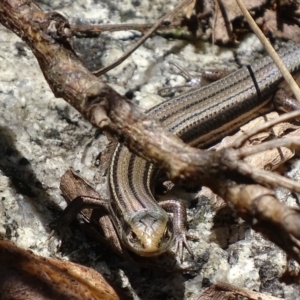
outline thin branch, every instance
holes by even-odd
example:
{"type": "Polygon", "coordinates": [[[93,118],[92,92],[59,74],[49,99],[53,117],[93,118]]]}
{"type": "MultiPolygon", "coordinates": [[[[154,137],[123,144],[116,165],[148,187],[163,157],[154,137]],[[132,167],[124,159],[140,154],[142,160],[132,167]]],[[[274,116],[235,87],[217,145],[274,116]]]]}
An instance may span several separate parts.
{"type": "MultiPolygon", "coordinates": [[[[292,211],[283,205],[279,206],[272,190],[261,185],[276,187],[282,186],[296,192],[300,193],[300,185],[290,180],[275,174],[253,168],[238,159],[239,152],[231,148],[213,152],[195,149],[185,144],[178,138],[160,126],[159,122],[150,119],[135,105],[128,101],[107,85],[103,83],[86,69],[71,47],[70,25],[65,18],[55,12],[44,13],[39,7],[29,0],[0,0],[0,21],[3,25],[16,33],[29,45],[37,59],[44,75],[55,96],[63,98],[75,108],[93,125],[113,135],[126,144],[131,151],[153,163],[159,164],[161,169],[166,172],[172,181],[191,184],[197,186],[206,185],[237,209],[238,213],[247,220],[259,231],[266,234],[272,241],[281,247],[290,255],[300,262],[299,247],[288,238],[296,232],[284,223],[285,217],[292,215],[292,211]],[[254,196],[255,193],[244,192],[248,187],[248,183],[252,180],[260,184],[254,186],[256,192],[261,194],[258,202],[254,196]],[[267,210],[264,204],[275,202],[279,210],[267,210]],[[273,235],[273,227],[280,228],[280,234],[273,235]],[[281,211],[280,218],[276,219],[276,211],[281,211]],[[275,215],[268,215],[271,211],[275,215]],[[244,206],[247,200],[248,206],[244,206]]],[[[300,218],[298,214],[293,214],[292,221],[288,224],[295,224],[296,231],[300,232],[300,218]]]]}
{"type": "Polygon", "coordinates": [[[284,78],[289,85],[296,99],[300,102],[300,91],[299,87],[290,73],[276,52],[269,41],[266,38],[260,29],[257,25],[244,5],[242,0],[236,0],[236,1],[240,8],[244,16],[248,22],[250,26],[256,35],[264,46],[270,56],[273,60],[276,65],[281,72],[284,78]]]}
{"type": "Polygon", "coordinates": [[[292,180],[274,173],[269,172],[264,170],[257,169],[252,167],[246,163],[239,161],[239,162],[236,166],[236,170],[241,174],[248,177],[253,179],[256,183],[261,184],[266,186],[270,186],[273,188],[282,187],[294,192],[299,193],[300,193],[300,184],[292,180]]]}
{"type": "Polygon", "coordinates": [[[93,72],[96,76],[99,76],[105,73],[114,68],[120,64],[125,60],[141,45],[160,27],[162,23],[176,14],[190,4],[193,0],[183,0],[174,10],[169,12],[157,21],[152,28],[149,29],[141,39],[132,46],[129,50],[125,52],[123,56],[116,61],[110,65],[108,66],[93,72]]]}
{"type": "Polygon", "coordinates": [[[253,155],[267,150],[276,148],[281,147],[286,147],[292,150],[296,150],[295,149],[299,150],[300,148],[300,137],[294,136],[288,136],[290,137],[285,137],[266,142],[263,143],[258,145],[254,145],[250,147],[247,147],[239,149],[239,156],[241,159],[251,155],[253,155]]]}
{"type": "MultiPolygon", "coordinates": [[[[82,33],[91,34],[100,34],[104,32],[112,32],[128,30],[134,30],[142,32],[149,30],[157,24],[158,23],[152,24],[142,24],[130,23],[127,23],[123,24],[97,24],[91,25],[89,24],[71,25],[71,29],[73,34],[84,34],[82,33]]],[[[169,29],[181,25],[179,24],[161,24],[157,29],[159,30],[167,28],[169,29]]]]}
{"type": "Polygon", "coordinates": [[[287,113],[286,113],[276,118],[266,122],[256,127],[254,127],[250,130],[246,132],[235,141],[232,145],[232,147],[236,149],[241,147],[245,142],[253,136],[259,133],[264,131],[269,128],[279,123],[285,122],[290,120],[295,119],[300,116],[300,111],[298,110],[299,111],[295,111],[287,113]]]}

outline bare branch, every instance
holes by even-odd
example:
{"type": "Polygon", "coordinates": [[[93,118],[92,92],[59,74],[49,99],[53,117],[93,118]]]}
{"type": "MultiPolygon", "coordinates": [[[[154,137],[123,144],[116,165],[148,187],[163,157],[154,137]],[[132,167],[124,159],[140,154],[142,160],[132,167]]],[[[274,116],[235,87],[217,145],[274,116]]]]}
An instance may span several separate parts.
{"type": "Polygon", "coordinates": [[[262,143],[262,144],[249,147],[246,147],[239,150],[239,157],[241,158],[261,152],[271,149],[279,147],[286,147],[292,150],[296,150],[295,149],[299,150],[300,144],[300,138],[296,136],[291,136],[293,137],[285,137],[267,142],[262,143]]]}
{"type": "Polygon", "coordinates": [[[75,108],[93,125],[112,134],[127,145],[131,151],[151,162],[159,164],[162,170],[166,171],[172,181],[177,182],[183,182],[199,186],[203,183],[237,209],[241,216],[250,221],[253,227],[265,234],[275,243],[300,262],[299,245],[292,241],[292,237],[299,238],[300,226],[300,218],[297,212],[278,204],[273,191],[259,185],[244,186],[250,181],[273,187],[282,186],[300,193],[300,186],[290,180],[275,174],[252,168],[239,160],[239,152],[233,149],[226,149],[214,152],[195,149],[185,144],[178,138],[161,127],[157,121],[147,119],[140,109],[102,82],[85,68],[72,49],[72,40],[70,34],[70,26],[65,18],[56,12],[45,13],[30,0],[1,0],[0,11],[0,22],[5,26],[20,36],[29,45],[37,59],[48,83],[56,97],[61,97],[75,108]],[[271,231],[273,227],[278,229],[280,234],[274,236],[271,231]],[[255,187],[256,193],[248,192],[255,187]],[[259,227],[255,224],[254,220],[258,220],[259,227]],[[269,212],[269,206],[273,206],[269,212]]]}
{"type": "Polygon", "coordinates": [[[136,42],[127,52],[122,55],[123,56],[110,65],[99,70],[92,72],[97,76],[99,76],[105,73],[114,68],[120,64],[124,61],[141,45],[161,26],[163,22],[172,17],[177,13],[179,12],[187,6],[193,1],[191,0],[184,0],[172,11],[171,11],[158,20],[144,35],[141,39],[136,42]]]}
{"type": "Polygon", "coordinates": [[[300,116],[300,111],[294,111],[292,112],[286,113],[276,118],[266,122],[250,130],[245,133],[232,144],[232,147],[236,149],[241,147],[245,142],[247,140],[258,133],[264,131],[269,128],[270,128],[279,123],[294,119],[300,116]]]}

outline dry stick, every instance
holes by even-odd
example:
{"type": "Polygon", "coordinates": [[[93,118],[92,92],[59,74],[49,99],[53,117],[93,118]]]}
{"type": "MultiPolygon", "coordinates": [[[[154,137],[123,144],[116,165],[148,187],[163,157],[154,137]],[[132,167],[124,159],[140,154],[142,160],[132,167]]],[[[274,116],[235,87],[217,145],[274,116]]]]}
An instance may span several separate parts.
{"type": "Polygon", "coordinates": [[[280,116],[275,119],[268,121],[258,126],[253,128],[250,130],[246,132],[240,137],[236,140],[234,142],[231,147],[237,149],[239,148],[250,138],[255,135],[279,123],[294,119],[300,116],[300,112],[299,110],[291,112],[287,113],[286,113],[280,116]]]}
{"type": "MultiPolygon", "coordinates": [[[[146,30],[150,30],[151,28],[157,24],[156,22],[155,24],[149,23],[122,23],[120,24],[96,24],[92,25],[88,24],[71,24],[70,27],[73,34],[79,34],[83,33],[90,34],[94,34],[99,35],[104,32],[112,32],[130,30],[141,31],[139,32],[145,33],[146,30]]],[[[177,27],[181,26],[181,22],[176,21],[178,22],[173,22],[169,24],[162,24],[157,28],[158,30],[169,29],[177,28],[177,27]]]]}
{"type": "MultiPolygon", "coordinates": [[[[242,12],[247,21],[254,32],[266,49],[268,53],[281,72],[284,78],[290,87],[296,98],[300,103],[300,90],[297,84],[270,43],[266,38],[257,25],[246,8],[241,0],[236,0],[236,1],[242,12]]],[[[290,180],[278,175],[274,173],[272,174],[263,170],[254,169],[249,166],[249,167],[244,164],[240,164],[238,168],[241,172],[245,171],[244,175],[245,174],[251,174],[250,178],[253,178],[258,184],[263,182],[270,184],[274,188],[278,186],[284,187],[291,190],[296,191],[300,190],[297,184],[290,180]]],[[[236,148],[240,147],[245,141],[248,138],[259,132],[280,122],[299,116],[299,112],[292,112],[292,113],[284,115],[274,120],[265,123],[257,128],[252,129],[251,131],[242,136],[234,143],[233,147],[236,148]]]]}
{"type": "Polygon", "coordinates": [[[279,139],[274,140],[262,143],[262,144],[243,148],[239,150],[239,156],[241,159],[248,156],[271,149],[277,148],[280,147],[284,147],[288,148],[292,150],[296,148],[297,149],[299,149],[300,145],[300,137],[294,136],[290,136],[292,137],[283,137],[279,139]]]}
{"type": "MultiPolygon", "coordinates": [[[[237,150],[233,155],[238,163],[235,167],[243,174],[250,177],[258,183],[263,184],[269,184],[273,188],[282,187],[298,193],[300,192],[300,185],[297,183],[289,179],[268,171],[260,170],[240,161],[238,160],[249,155],[257,153],[268,149],[272,147],[276,147],[287,146],[290,144],[291,147],[298,145],[298,140],[295,136],[294,138],[276,140],[259,145],[245,148],[237,150]]],[[[279,123],[293,119],[300,116],[300,111],[296,111],[284,114],[275,119],[269,121],[253,129],[246,133],[234,142],[232,148],[239,148],[246,140],[254,135],[267,129],[279,123]]]]}
{"type": "MultiPolygon", "coordinates": [[[[135,30],[143,32],[146,30],[150,30],[151,28],[157,24],[158,23],[152,24],[140,24],[130,23],[127,23],[123,24],[97,24],[93,25],[87,24],[75,25],[71,25],[71,29],[73,34],[79,33],[83,33],[81,32],[88,33],[100,34],[103,32],[111,32],[129,30],[135,30]]],[[[164,25],[162,25],[162,27],[167,27],[164,25]]],[[[168,28],[170,28],[170,25],[168,25],[168,28]]],[[[171,26],[175,26],[174,24],[171,26]]]]}
{"type": "MultiPolygon", "coordinates": [[[[294,192],[299,193],[300,193],[300,187],[299,183],[294,182],[294,181],[287,178],[271,172],[251,167],[249,164],[239,161],[235,168],[239,173],[249,177],[253,179],[256,183],[261,184],[266,186],[267,185],[271,186],[273,188],[282,187],[294,192]]],[[[238,155],[237,158],[238,160],[238,155]]]]}
{"type": "MultiPolygon", "coordinates": [[[[297,193],[300,193],[300,185],[292,180],[268,171],[261,170],[253,167],[246,163],[240,160],[240,150],[235,150],[231,148],[218,150],[215,154],[219,158],[213,157],[211,165],[213,167],[217,160],[221,167],[221,165],[229,170],[234,173],[238,172],[240,174],[252,179],[256,183],[274,188],[281,187],[285,188],[297,193]]],[[[217,194],[224,193],[218,187],[216,191],[210,186],[208,186],[217,194]]],[[[208,183],[213,186],[213,181],[208,183]]],[[[213,172],[212,170],[211,176],[213,176],[213,172]]],[[[217,176],[217,174],[214,175],[217,176]]]]}
{"type": "Polygon", "coordinates": [[[15,0],[0,0],[0,22],[9,29],[20,35],[32,50],[39,63],[45,77],[55,96],[63,98],[83,115],[92,125],[117,137],[121,140],[136,154],[154,163],[160,164],[163,170],[169,171],[170,177],[174,180],[181,178],[189,178],[194,177],[193,181],[197,182],[195,176],[206,174],[205,169],[214,154],[201,150],[192,148],[184,143],[177,137],[161,127],[157,120],[148,120],[142,110],[101,81],[88,70],[70,47],[61,37],[69,26],[66,20],[57,13],[45,13],[31,1],[15,0]],[[191,163],[195,161],[196,155],[201,157],[194,168],[193,173],[191,163]],[[55,27],[52,31],[47,30],[49,26],[55,27]],[[58,24],[57,33],[53,31],[58,24]]]}
{"type": "MultiPolygon", "coordinates": [[[[248,176],[244,179],[252,178],[263,185],[272,183],[272,187],[281,185],[295,191],[300,192],[300,186],[294,187],[292,181],[279,176],[278,182],[270,172],[254,170],[242,162],[238,162],[238,151],[231,149],[214,152],[195,149],[185,144],[178,138],[165,130],[154,120],[149,120],[138,108],[101,81],[87,70],[71,48],[66,33],[70,27],[66,19],[56,13],[44,13],[39,7],[29,0],[0,0],[0,22],[9,29],[17,33],[32,49],[39,63],[44,75],[56,97],[62,97],[81,113],[91,124],[116,136],[123,140],[132,151],[151,162],[159,164],[163,170],[167,171],[169,176],[172,180],[197,184],[204,184],[220,195],[225,195],[234,192],[238,194],[245,189],[245,181],[240,176],[240,186],[233,181],[237,174],[242,174],[248,176]],[[62,40],[61,36],[67,38],[62,40]]],[[[289,237],[292,233],[282,228],[280,237],[284,238],[284,244],[268,231],[272,241],[281,246],[290,255],[300,262],[299,248],[289,237]]],[[[239,213],[248,219],[252,218],[252,208],[256,201],[250,192],[249,199],[245,198],[251,204],[243,210],[243,203],[237,202],[239,213]]],[[[259,231],[263,232],[264,224],[270,225],[274,224],[274,216],[263,215],[270,212],[264,210],[260,211],[258,206],[259,216],[268,221],[260,223],[259,231]]],[[[255,185],[256,190],[272,195],[274,201],[278,203],[273,192],[259,185],[255,185]]],[[[233,201],[234,197],[229,195],[226,201],[233,201]]],[[[282,224],[275,223],[278,227],[282,224]]],[[[299,215],[296,221],[300,220],[299,215]]]]}
{"type": "Polygon", "coordinates": [[[262,32],[253,19],[241,0],[236,0],[236,1],[240,8],[244,16],[248,22],[250,26],[256,35],[264,46],[270,56],[273,60],[276,65],[281,72],[284,78],[289,85],[298,102],[300,102],[300,91],[299,87],[286,67],[270,43],[266,38],[262,32]]]}
{"type": "Polygon", "coordinates": [[[183,9],[185,7],[190,4],[193,0],[184,0],[172,11],[168,13],[158,20],[152,28],[147,32],[145,34],[137,43],[135,43],[133,47],[126,52],[125,53],[122,57],[110,65],[108,66],[93,72],[96,76],[99,76],[105,73],[114,68],[120,64],[126,59],[142,44],[155,32],[164,21],[173,16],[183,9]]]}
{"type": "MultiPolygon", "coordinates": [[[[241,0],[236,0],[244,16],[248,22],[250,26],[256,35],[260,40],[275,63],[281,72],[284,78],[290,87],[296,98],[300,103],[300,90],[297,84],[293,78],[272,46],[261,31],[251,16],[241,0]]],[[[280,186],[291,190],[299,193],[300,187],[294,182],[288,179],[278,175],[274,173],[273,174],[262,170],[255,169],[245,164],[240,164],[238,167],[239,171],[245,174],[249,174],[251,178],[257,182],[263,184],[268,183],[274,188],[280,186]]],[[[267,122],[255,129],[255,128],[241,137],[234,143],[233,147],[236,148],[240,147],[245,141],[248,138],[259,132],[280,122],[285,121],[289,119],[294,118],[300,115],[298,112],[291,112],[293,113],[286,114],[274,120],[267,122]]]]}

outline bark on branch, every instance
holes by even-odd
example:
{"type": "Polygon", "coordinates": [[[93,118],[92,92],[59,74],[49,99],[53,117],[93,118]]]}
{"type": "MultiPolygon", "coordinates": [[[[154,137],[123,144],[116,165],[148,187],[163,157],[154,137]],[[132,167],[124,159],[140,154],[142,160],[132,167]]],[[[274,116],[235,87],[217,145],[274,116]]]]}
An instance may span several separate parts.
{"type": "Polygon", "coordinates": [[[56,97],[61,97],[76,109],[93,125],[118,137],[120,141],[126,143],[133,152],[153,162],[162,165],[163,169],[169,172],[171,178],[175,180],[180,177],[189,177],[196,175],[194,166],[189,170],[191,165],[199,165],[199,175],[210,159],[210,154],[200,150],[196,150],[186,145],[179,139],[160,127],[156,121],[148,119],[137,106],[128,101],[86,69],[71,47],[70,27],[66,19],[57,13],[45,13],[35,4],[31,1],[20,0],[0,1],[1,23],[21,37],[32,50],[51,89],[56,97]],[[201,159],[197,159],[195,164],[195,158],[200,155],[201,159]]]}
{"type": "Polygon", "coordinates": [[[273,191],[259,185],[245,185],[251,183],[265,184],[272,187],[279,186],[289,187],[292,191],[300,192],[300,186],[293,183],[287,179],[279,182],[274,181],[269,173],[262,171],[258,173],[239,159],[238,150],[230,149],[213,152],[199,150],[188,146],[175,136],[160,127],[158,122],[148,119],[137,106],[128,101],[86,69],[80,60],[72,49],[72,41],[70,26],[67,20],[59,14],[54,12],[48,13],[43,12],[40,7],[29,0],[0,0],[0,20],[1,24],[13,31],[25,41],[32,50],[50,87],[56,97],[61,97],[81,113],[83,117],[95,126],[115,136],[127,145],[131,151],[151,162],[159,164],[162,169],[166,171],[172,181],[197,185],[203,184],[209,187],[234,207],[240,215],[249,221],[258,230],[264,233],[274,242],[286,251],[300,263],[300,246],[298,241],[300,229],[300,217],[298,212],[281,205],[274,195],[273,191]],[[281,239],[275,231],[270,228],[280,228],[281,239]],[[272,212],[264,209],[265,204],[273,208],[272,212]],[[257,191],[254,196],[248,189],[257,191]]]}

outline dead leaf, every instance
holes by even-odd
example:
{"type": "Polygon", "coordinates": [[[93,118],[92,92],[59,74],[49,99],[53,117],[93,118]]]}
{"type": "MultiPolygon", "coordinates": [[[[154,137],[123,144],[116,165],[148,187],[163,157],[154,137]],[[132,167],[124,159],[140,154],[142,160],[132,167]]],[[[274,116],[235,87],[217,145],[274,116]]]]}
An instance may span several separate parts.
{"type": "Polygon", "coordinates": [[[196,4],[196,0],[193,0],[190,4],[185,7],[183,11],[184,11],[184,13],[188,19],[191,17],[193,11],[196,4]]]}
{"type": "MultiPolygon", "coordinates": [[[[227,43],[232,40],[233,29],[232,26],[232,21],[237,18],[242,16],[242,13],[235,0],[216,0],[215,13],[214,36],[216,42],[227,43]]],[[[266,3],[266,0],[244,0],[245,5],[248,10],[252,10],[260,7],[266,3]]]]}
{"type": "Polygon", "coordinates": [[[16,246],[12,242],[0,240],[0,294],[2,300],[26,299],[45,300],[73,299],[76,300],[99,299],[116,300],[120,298],[112,286],[103,278],[101,274],[89,268],[69,262],[50,258],[46,258],[35,255],[33,252],[22,249],[16,246]]]}
{"type": "MultiPolygon", "coordinates": [[[[280,149],[276,148],[246,157],[245,161],[251,165],[261,169],[270,170],[270,171],[276,169],[285,162],[294,156],[294,152],[287,148],[281,147],[280,149]]],[[[273,127],[273,131],[262,132],[252,137],[251,140],[245,143],[244,147],[259,144],[270,139],[275,135],[277,137],[300,135],[300,130],[298,126],[286,122],[284,123],[280,123],[273,127]]],[[[240,131],[233,135],[225,138],[218,144],[211,148],[214,149],[219,150],[226,147],[230,147],[236,139],[240,137],[245,132],[264,123],[266,119],[269,120],[279,117],[277,112],[272,112],[263,117],[259,117],[240,128],[240,131]]],[[[201,197],[204,196],[212,200],[212,205],[215,210],[218,210],[224,207],[225,203],[223,199],[215,195],[209,188],[204,188],[198,193],[197,197],[201,197]]]]}
{"type": "MultiPolygon", "coordinates": [[[[286,161],[294,156],[294,152],[287,148],[283,147],[279,149],[273,149],[249,156],[244,160],[252,166],[262,169],[270,170],[274,170],[286,161]]],[[[299,126],[294,125],[290,123],[284,122],[286,123],[280,123],[273,127],[272,132],[271,130],[257,134],[245,143],[244,147],[253,145],[257,145],[272,138],[274,135],[279,138],[284,136],[288,136],[299,135],[300,131],[299,126]]],[[[234,135],[224,138],[223,141],[212,148],[218,150],[220,149],[231,146],[233,142],[245,132],[264,123],[266,119],[270,120],[274,119],[278,117],[278,113],[272,112],[264,117],[260,117],[253,120],[247,124],[242,127],[239,132],[234,135]]]]}
{"type": "Polygon", "coordinates": [[[238,287],[228,283],[218,283],[214,285],[213,285],[204,291],[197,300],[210,300],[214,299],[223,300],[233,300],[238,298],[238,296],[245,297],[246,299],[257,300],[280,300],[279,298],[262,294],[263,293],[254,292],[250,290],[243,288],[238,287]]]}
{"type": "Polygon", "coordinates": [[[274,11],[268,10],[267,9],[264,15],[264,32],[267,36],[271,33],[277,37],[280,38],[289,39],[294,41],[295,42],[299,43],[300,41],[300,28],[298,23],[293,23],[289,22],[286,20],[278,18],[278,13],[274,11]]]}

